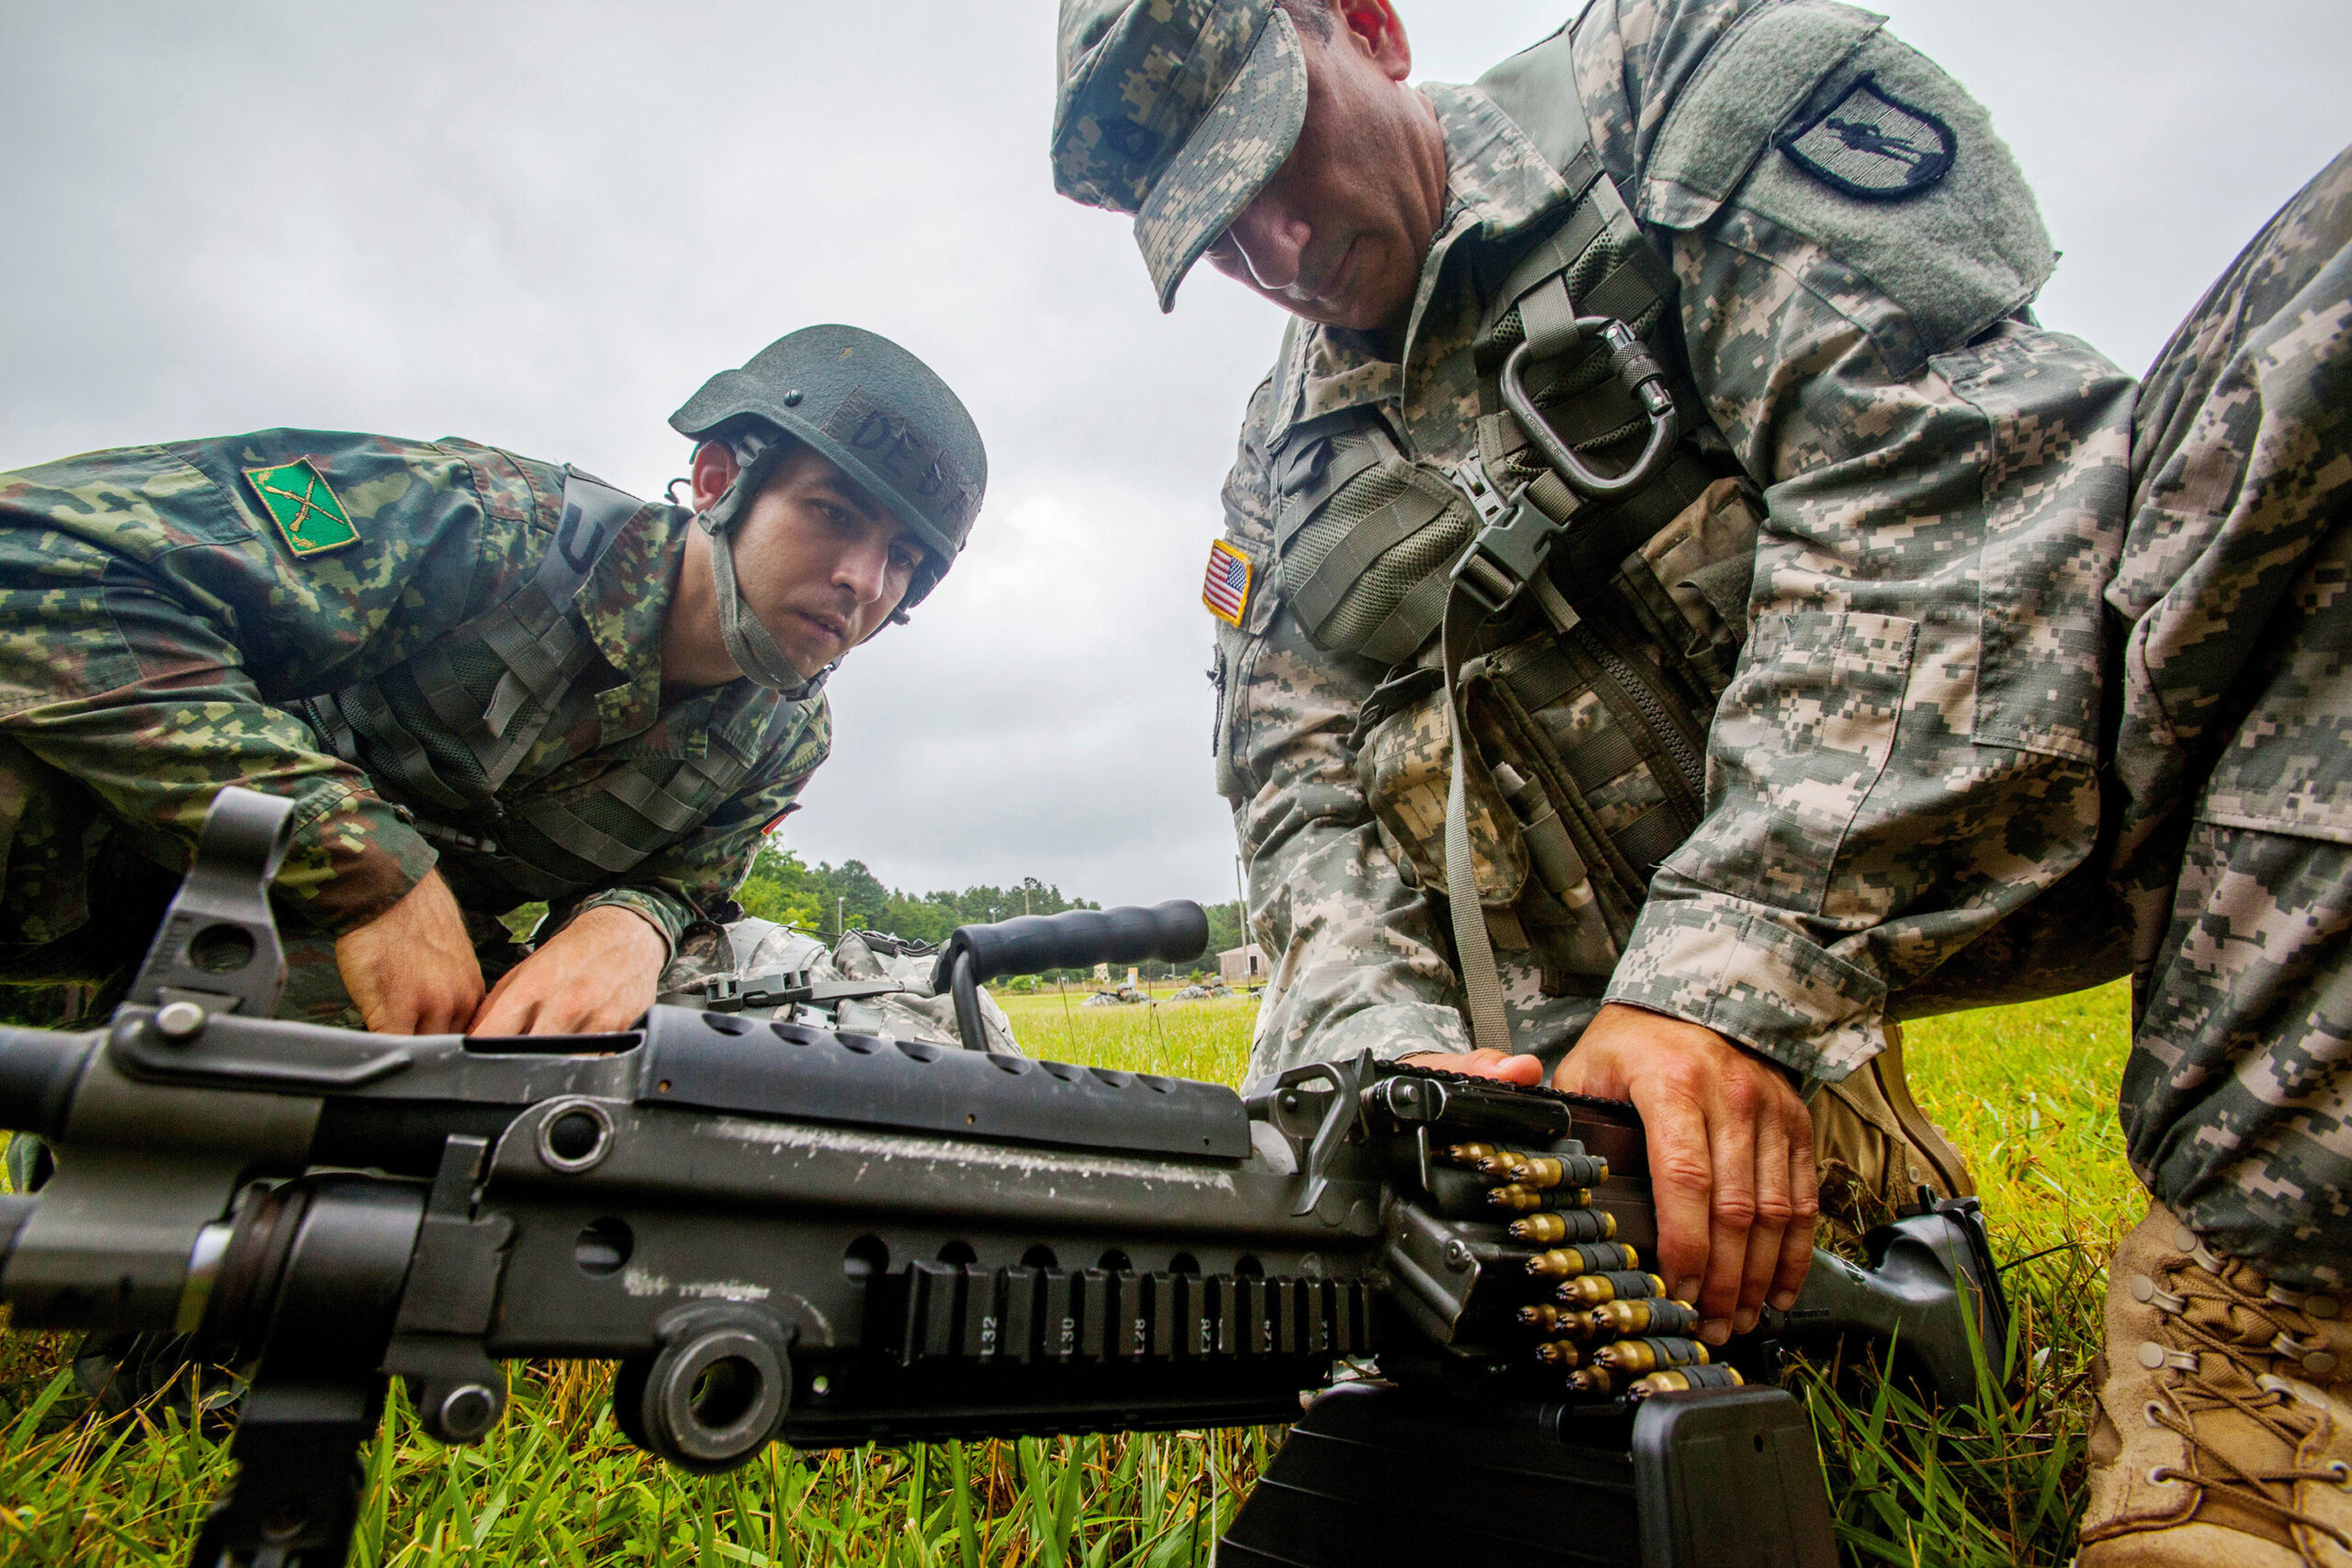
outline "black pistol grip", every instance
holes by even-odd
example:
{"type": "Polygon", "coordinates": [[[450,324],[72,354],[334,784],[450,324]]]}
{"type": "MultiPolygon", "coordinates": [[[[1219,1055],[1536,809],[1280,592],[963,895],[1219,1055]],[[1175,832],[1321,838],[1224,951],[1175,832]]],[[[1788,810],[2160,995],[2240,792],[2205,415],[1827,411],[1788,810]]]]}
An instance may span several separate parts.
{"type": "Polygon", "coordinates": [[[1084,968],[1098,964],[1134,964],[1154,959],[1178,964],[1200,957],[1207,948],[1207,918],[1199,905],[1188,900],[1172,900],[1150,908],[1128,907],[1018,918],[1000,922],[957,928],[941,952],[934,973],[934,991],[947,989],[957,956],[969,953],[975,981],[1061,968],[1084,968]]]}

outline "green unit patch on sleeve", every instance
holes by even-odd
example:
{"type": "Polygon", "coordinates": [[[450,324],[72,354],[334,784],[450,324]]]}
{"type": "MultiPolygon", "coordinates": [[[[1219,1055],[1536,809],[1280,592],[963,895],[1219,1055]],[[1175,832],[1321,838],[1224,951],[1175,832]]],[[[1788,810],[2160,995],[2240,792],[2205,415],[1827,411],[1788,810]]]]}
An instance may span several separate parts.
{"type": "Polygon", "coordinates": [[[277,525],[292,553],[299,558],[328,552],[356,543],[361,536],[317,466],[308,457],[280,465],[243,470],[260,502],[277,525]]]}

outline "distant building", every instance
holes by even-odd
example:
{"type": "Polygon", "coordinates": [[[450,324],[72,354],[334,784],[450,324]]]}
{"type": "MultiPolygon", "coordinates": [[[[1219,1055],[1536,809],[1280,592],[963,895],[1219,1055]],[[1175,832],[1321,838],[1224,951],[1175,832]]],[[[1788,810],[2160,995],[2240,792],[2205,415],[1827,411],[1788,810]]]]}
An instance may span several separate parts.
{"type": "Polygon", "coordinates": [[[1264,982],[1269,973],[1263,950],[1257,943],[1250,944],[1221,952],[1218,955],[1220,980],[1227,986],[1257,985],[1264,982]]]}

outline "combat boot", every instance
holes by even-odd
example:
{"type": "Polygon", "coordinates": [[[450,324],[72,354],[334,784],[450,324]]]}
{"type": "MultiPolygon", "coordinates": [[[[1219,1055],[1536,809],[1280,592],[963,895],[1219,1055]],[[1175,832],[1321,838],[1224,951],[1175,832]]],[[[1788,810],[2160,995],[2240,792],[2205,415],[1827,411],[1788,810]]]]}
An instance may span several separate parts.
{"type": "Polygon", "coordinates": [[[2111,1264],[2099,1392],[2079,1568],[2177,1568],[2224,1562],[2233,1568],[2352,1568],[2352,1404],[2346,1404],[2352,1342],[2337,1297],[2276,1288],[2252,1265],[2218,1257],[2159,1204],[2123,1241],[2111,1264]]]}
{"type": "Polygon", "coordinates": [[[1918,1110],[1906,1083],[1898,1027],[1888,1024],[1886,1049],[1841,1081],[1825,1086],[1810,1100],[1825,1242],[1853,1248],[1869,1230],[1918,1206],[1921,1187],[1944,1199],[1973,1195],[1975,1188],[1959,1149],[1918,1110]]]}

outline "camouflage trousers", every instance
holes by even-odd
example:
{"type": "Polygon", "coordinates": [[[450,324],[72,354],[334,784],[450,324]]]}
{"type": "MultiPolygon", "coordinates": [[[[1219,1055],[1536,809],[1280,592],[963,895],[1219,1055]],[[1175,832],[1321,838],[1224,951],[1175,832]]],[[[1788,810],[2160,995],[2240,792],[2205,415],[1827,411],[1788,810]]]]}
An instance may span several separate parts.
{"type": "Polygon", "coordinates": [[[2133,429],[2133,509],[2109,603],[2116,618],[2119,718],[2109,811],[2114,874],[2132,908],[2135,1029],[2120,1111],[2134,1172],[2213,1246],[2297,1288],[2352,1286],[2352,151],[2346,152],[2296,197],[2244,252],[2167,345],[2147,378],[2133,429]]]}

